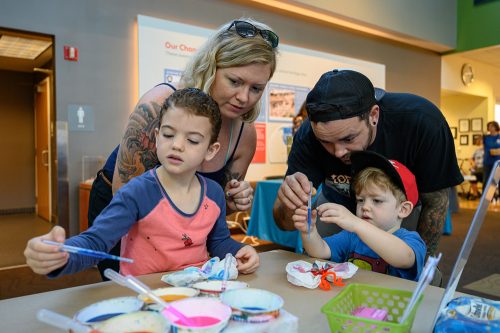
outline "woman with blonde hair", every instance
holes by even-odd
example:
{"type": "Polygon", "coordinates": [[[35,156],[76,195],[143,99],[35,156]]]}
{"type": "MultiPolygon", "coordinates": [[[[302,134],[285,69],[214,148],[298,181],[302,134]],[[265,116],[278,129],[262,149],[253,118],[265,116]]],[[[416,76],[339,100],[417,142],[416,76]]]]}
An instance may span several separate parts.
{"type": "MultiPolygon", "coordinates": [[[[202,164],[198,172],[216,181],[223,187],[227,202],[227,212],[244,211],[251,207],[253,196],[253,189],[244,179],[256,148],[256,131],[253,122],[259,116],[262,93],[276,69],[277,48],[280,38],[266,25],[247,17],[224,24],[197,50],[188,63],[177,87],[167,83],[157,85],[141,97],[129,119],[121,142],[108,159],[103,169],[99,172],[91,190],[88,215],[89,225],[108,204],[116,191],[131,179],[154,167],[159,163],[156,154],[154,130],[157,126],[159,112],[164,101],[178,88],[194,87],[202,90],[210,95],[219,104],[222,120],[222,124],[218,139],[220,150],[213,159],[202,164]]],[[[99,268],[101,272],[113,263],[104,261],[99,268]]],[[[185,144],[197,144],[188,140],[185,144]]]]}

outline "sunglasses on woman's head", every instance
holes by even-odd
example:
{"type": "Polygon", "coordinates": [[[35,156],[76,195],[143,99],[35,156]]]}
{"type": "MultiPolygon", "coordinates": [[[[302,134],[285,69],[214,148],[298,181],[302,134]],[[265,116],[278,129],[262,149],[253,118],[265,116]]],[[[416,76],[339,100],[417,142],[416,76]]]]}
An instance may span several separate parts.
{"type": "Polygon", "coordinates": [[[279,38],[277,34],[272,31],[268,30],[262,30],[256,27],[252,24],[250,22],[234,20],[227,30],[230,30],[234,25],[236,33],[240,36],[244,38],[255,37],[259,33],[265,41],[266,41],[274,48],[278,47],[279,42],[279,38]]]}

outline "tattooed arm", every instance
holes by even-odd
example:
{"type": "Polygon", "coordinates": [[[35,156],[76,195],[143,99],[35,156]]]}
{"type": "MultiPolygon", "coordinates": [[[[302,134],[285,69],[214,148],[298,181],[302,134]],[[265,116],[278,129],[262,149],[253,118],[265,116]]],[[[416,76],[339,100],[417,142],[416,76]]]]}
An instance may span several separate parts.
{"type": "Polygon", "coordinates": [[[418,222],[417,230],[418,232],[425,242],[427,246],[427,255],[435,255],[438,247],[440,238],[442,234],[443,228],[447,213],[449,202],[449,188],[438,190],[438,191],[427,193],[421,193],[422,209],[418,222]]]}
{"type": "Polygon", "coordinates": [[[113,181],[113,194],[118,190],[132,178],[141,174],[157,165],[158,161],[156,153],[154,131],[158,124],[158,118],[161,107],[168,96],[173,92],[172,88],[165,85],[161,85],[155,87],[142,96],[129,118],[125,132],[121,141],[114,172],[113,181]]]}
{"type": "Polygon", "coordinates": [[[250,209],[253,201],[253,190],[249,183],[244,180],[246,174],[256,149],[256,130],[254,124],[247,124],[244,125],[242,136],[232,161],[226,170],[224,184],[221,184],[226,194],[227,214],[237,211],[244,211],[250,209]]]}

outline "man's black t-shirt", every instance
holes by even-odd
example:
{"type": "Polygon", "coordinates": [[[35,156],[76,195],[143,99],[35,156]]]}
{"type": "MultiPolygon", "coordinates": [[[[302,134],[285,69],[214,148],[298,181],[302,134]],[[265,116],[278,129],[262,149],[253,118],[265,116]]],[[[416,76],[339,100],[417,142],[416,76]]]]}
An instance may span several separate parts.
{"type": "MultiPolygon", "coordinates": [[[[375,141],[366,150],[374,151],[383,155],[387,158],[396,160],[407,166],[415,175],[419,193],[427,193],[454,186],[462,182],[463,178],[458,167],[453,138],[447,122],[438,108],[429,101],[416,95],[399,93],[386,93],[378,103],[380,112],[375,141]]],[[[339,203],[354,211],[355,205],[354,197],[350,192],[351,171],[349,166],[327,152],[315,137],[309,121],[305,121],[295,135],[288,161],[287,175],[297,172],[303,172],[316,187],[323,182],[323,194],[328,201],[339,203]]]]}

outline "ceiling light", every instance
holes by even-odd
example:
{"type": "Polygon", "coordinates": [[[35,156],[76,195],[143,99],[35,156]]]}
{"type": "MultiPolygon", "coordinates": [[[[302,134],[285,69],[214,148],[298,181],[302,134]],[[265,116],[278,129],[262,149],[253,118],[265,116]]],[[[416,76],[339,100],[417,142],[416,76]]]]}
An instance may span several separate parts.
{"type": "Polygon", "coordinates": [[[51,41],[35,39],[31,39],[20,37],[1,35],[0,38],[0,56],[18,58],[34,60],[53,43],[51,41]]]}

